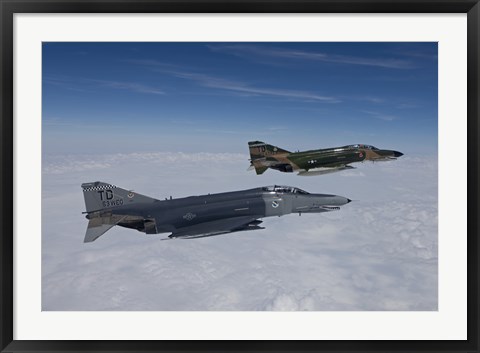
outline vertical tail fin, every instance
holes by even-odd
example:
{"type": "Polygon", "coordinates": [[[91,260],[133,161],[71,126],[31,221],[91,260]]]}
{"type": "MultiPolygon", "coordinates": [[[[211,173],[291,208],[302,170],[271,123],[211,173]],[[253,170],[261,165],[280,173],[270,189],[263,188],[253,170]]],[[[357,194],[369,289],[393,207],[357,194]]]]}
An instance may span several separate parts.
{"type": "Polygon", "coordinates": [[[156,201],[155,199],[120,188],[119,188],[114,185],[97,181],[98,182],[83,183],[81,186],[83,190],[86,209],[87,213],[103,210],[134,203],[150,203],[156,201]]]}
{"type": "Polygon", "coordinates": [[[87,230],[85,235],[84,242],[92,242],[114,226],[121,222],[129,216],[115,214],[115,208],[126,205],[137,203],[152,203],[158,200],[117,187],[114,185],[97,181],[98,182],[83,183],[81,186],[83,190],[87,216],[89,220],[87,230]]]}
{"type": "Polygon", "coordinates": [[[250,154],[250,157],[252,161],[259,158],[263,158],[267,156],[271,156],[273,155],[287,153],[291,153],[288,151],[272,145],[267,144],[261,141],[250,141],[252,142],[248,142],[250,154]]]}
{"type": "Polygon", "coordinates": [[[250,156],[251,164],[255,169],[257,175],[263,174],[272,164],[272,159],[276,162],[274,158],[277,154],[287,154],[291,152],[272,145],[267,144],[261,141],[248,141],[250,156]],[[266,159],[271,156],[270,160],[266,159]]]}

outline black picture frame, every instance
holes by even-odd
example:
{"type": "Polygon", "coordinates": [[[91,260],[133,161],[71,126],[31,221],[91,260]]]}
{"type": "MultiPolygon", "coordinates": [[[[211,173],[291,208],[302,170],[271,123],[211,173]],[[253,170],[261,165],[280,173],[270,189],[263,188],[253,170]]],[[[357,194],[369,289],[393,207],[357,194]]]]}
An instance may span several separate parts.
{"type": "Polygon", "coordinates": [[[1,208],[0,223],[2,228],[0,274],[1,291],[0,314],[0,347],[2,352],[45,351],[123,351],[127,352],[158,351],[325,351],[347,352],[386,351],[479,352],[479,322],[478,289],[479,282],[478,201],[478,164],[479,112],[478,107],[480,98],[479,83],[480,5],[478,0],[325,0],[286,0],[280,1],[258,0],[231,1],[223,0],[198,1],[190,0],[122,0],[118,1],[98,0],[71,1],[63,0],[20,1],[10,0],[0,0],[1,36],[1,91],[0,104],[1,108],[0,131],[2,172],[0,179],[1,208]],[[468,71],[468,152],[468,168],[467,172],[468,180],[468,302],[468,339],[464,341],[370,341],[365,340],[349,341],[60,341],[25,341],[13,340],[14,319],[13,314],[13,206],[15,202],[13,195],[14,180],[13,175],[13,34],[13,16],[17,13],[348,13],[467,13],[468,71]]]}

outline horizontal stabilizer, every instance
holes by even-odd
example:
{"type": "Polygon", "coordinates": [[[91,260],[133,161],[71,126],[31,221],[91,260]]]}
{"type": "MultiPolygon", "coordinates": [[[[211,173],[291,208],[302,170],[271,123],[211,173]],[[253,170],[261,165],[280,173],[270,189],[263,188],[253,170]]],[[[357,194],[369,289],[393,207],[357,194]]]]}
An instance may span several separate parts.
{"type": "Polygon", "coordinates": [[[103,217],[99,217],[91,219],[89,221],[87,229],[83,243],[92,242],[102,235],[107,231],[117,224],[123,220],[127,216],[117,218],[114,222],[103,223],[104,221],[112,218],[103,217]]]}
{"type": "Polygon", "coordinates": [[[263,174],[268,168],[269,167],[261,166],[256,166],[255,169],[257,175],[263,174]]]}
{"type": "Polygon", "coordinates": [[[257,175],[263,174],[267,169],[273,167],[275,170],[275,167],[282,163],[280,163],[274,159],[271,159],[263,157],[258,159],[251,161],[251,165],[249,169],[247,170],[255,169],[257,175]]]}
{"type": "Polygon", "coordinates": [[[94,227],[90,227],[91,220],[89,223],[84,240],[84,243],[91,242],[95,240],[107,231],[115,225],[107,224],[102,224],[99,226],[94,227]]]}

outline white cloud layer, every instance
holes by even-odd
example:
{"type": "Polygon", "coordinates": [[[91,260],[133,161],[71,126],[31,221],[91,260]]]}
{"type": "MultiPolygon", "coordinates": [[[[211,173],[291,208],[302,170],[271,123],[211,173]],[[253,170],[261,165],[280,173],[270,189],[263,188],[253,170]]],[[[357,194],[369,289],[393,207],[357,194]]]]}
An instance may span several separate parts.
{"type": "Polygon", "coordinates": [[[360,164],[357,169],[328,175],[308,178],[271,171],[259,176],[247,171],[249,157],[243,154],[181,153],[130,153],[132,154],[45,156],[43,162],[42,230],[42,310],[239,310],[243,311],[270,310],[282,311],[319,310],[437,310],[438,258],[437,157],[417,157],[405,156],[394,162],[360,164]],[[265,230],[243,232],[200,239],[161,241],[167,234],[147,236],[136,231],[115,227],[93,243],[83,244],[87,221],[81,213],[84,209],[80,183],[101,180],[157,198],[185,196],[242,189],[271,184],[293,185],[311,192],[334,193],[355,200],[337,212],[264,219],[265,230]]]}

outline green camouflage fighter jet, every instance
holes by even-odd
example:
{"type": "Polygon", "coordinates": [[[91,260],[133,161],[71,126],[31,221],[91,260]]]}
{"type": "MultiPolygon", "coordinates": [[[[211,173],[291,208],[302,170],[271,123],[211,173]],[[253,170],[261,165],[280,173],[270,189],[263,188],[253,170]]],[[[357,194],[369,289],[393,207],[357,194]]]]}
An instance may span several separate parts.
{"type": "Polygon", "coordinates": [[[298,175],[320,175],[348,169],[354,169],[348,164],[356,162],[362,162],[366,160],[375,161],[383,161],[394,160],[403,155],[401,152],[390,150],[382,150],[370,145],[357,144],[339,147],[298,152],[290,152],[275,146],[270,145],[260,141],[253,141],[248,142],[251,160],[250,158],[251,165],[249,169],[254,169],[258,175],[263,173],[269,168],[284,172],[298,172],[298,175]]]}

